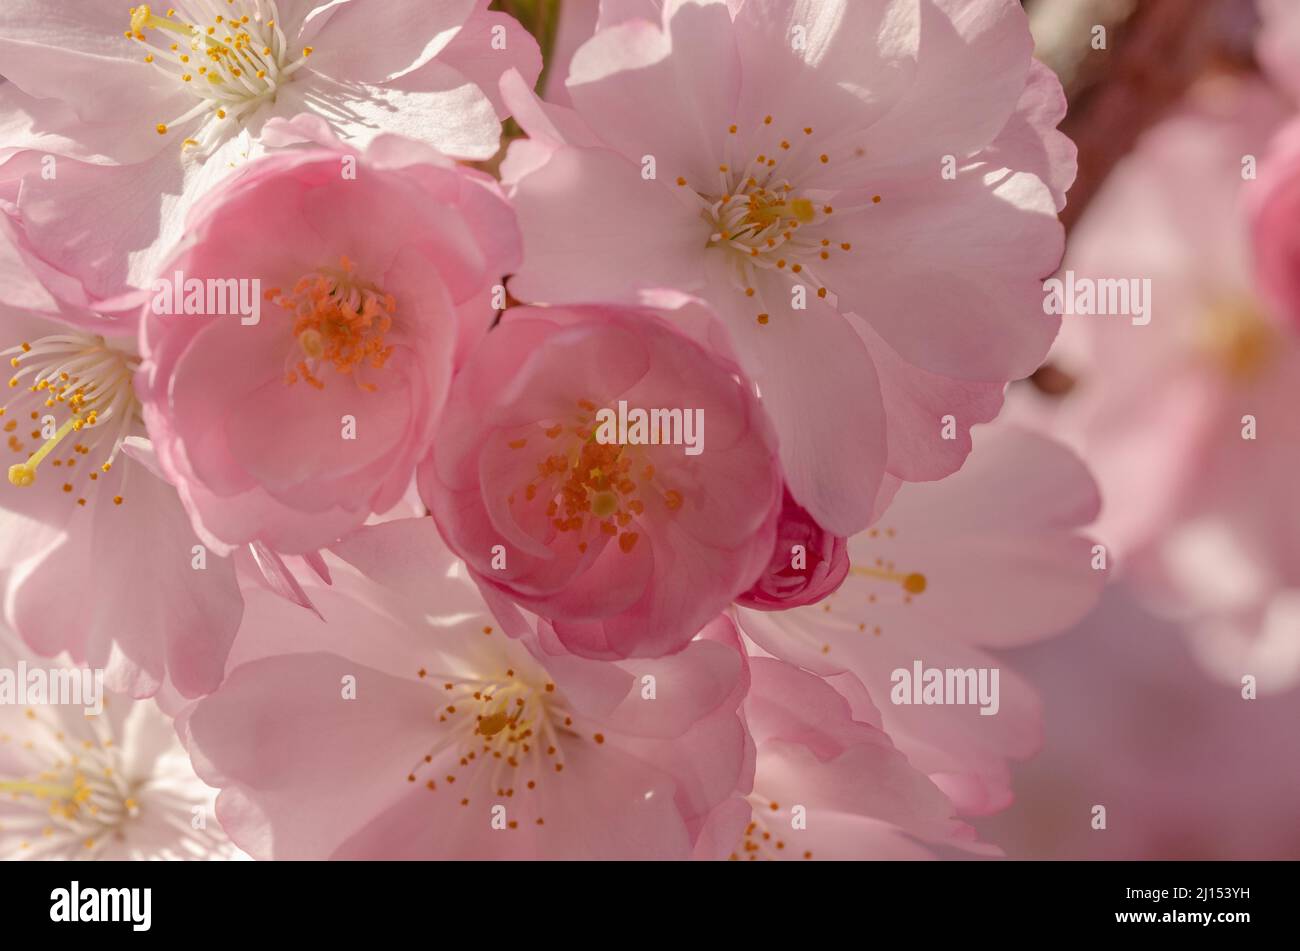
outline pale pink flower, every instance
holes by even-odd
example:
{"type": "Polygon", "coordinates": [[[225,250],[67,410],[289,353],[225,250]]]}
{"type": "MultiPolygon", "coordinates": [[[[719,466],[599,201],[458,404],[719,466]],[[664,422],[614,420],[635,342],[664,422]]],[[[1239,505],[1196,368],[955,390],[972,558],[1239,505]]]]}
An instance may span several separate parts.
{"type": "Polygon", "coordinates": [[[677,310],[602,306],[511,309],[472,356],[453,386],[432,456],[419,470],[421,493],[449,542],[482,583],[553,622],[558,636],[571,651],[591,657],[657,656],[677,650],[758,578],[772,553],[782,488],[774,438],[761,406],[735,366],[674,330],[663,314],[705,325],[713,318],[695,303],[683,302],[677,310]],[[626,434],[603,430],[602,418],[679,409],[681,439],[690,423],[699,437],[696,454],[688,444],[641,444],[629,423],[626,434]]]}
{"type": "Polygon", "coordinates": [[[502,174],[515,186],[526,256],[510,287],[523,300],[553,303],[617,298],[644,288],[669,287],[703,296],[720,312],[742,367],[760,389],[780,436],[782,461],[793,496],[825,528],[844,536],[867,526],[884,472],[912,481],[940,478],[957,469],[969,448],[968,426],[997,414],[1004,383],[1038,367],[1060,323],[1042,313],[1039,280],[1058,264],[1064,239],[1055,215],[1073,175],[1073,147],[1053,129],[1065,111],[1061,89],[1049,70],[1033,63],[1025,15],[1012,0],[872,3],[838,0],[811,5],[779,0],[738,4],[689,0],[665,5],[659,22],[636,18],[602,28],[574,54],[566,85],[573,109],[537,102],[520,79],[508,73],[502,84],[508,104],[531,138],[513,144],[502,174]],[[959,438],[942,439],[943,417],[953,415],[959,438]]]}
{"type": "Polygon", "coordinates": [[[878,705],[882,728],[913,765],[932,778],[964,814],[984,814],[1005,807],[1011,799],[1007,759],[1029,757],[1039,744],[1040,702],[1032,687],[988,650],[1028,643],[1065,628],[1093,606],[1107,574],[1092,567],[1091,541],[1079,531],[1095,518],[1099,504],[1095,486],[1079,459],[1058,444],[1017,428],[996,427],[977,431],[976,448],[961,471],[938,483],[904,485],[876,526],[849,539],[850,573],[842,587],[822,603],[777,613],[740,610],[740,628],[768,653],[826,676],[847,671],[858,678],[878,705]],[[978,705],[920,705],[892,703],[895,670],[913,671],[916,660],[926,668],[999,669],[997,713],[985,716],[978,705]]]}
{"type": "Polygon", "coordinates": [[[8,82],[0,86],[0,163],[17,150],[32,149],[58,157],[56,178],[35,170],[26,174],[18,211],[34,252],[51,265],[82,277],[97,298],[113,298],[153,276],[161,256],[180,237],[189,206],[233,168],[262,153],[265,122],[306,113],[319,117],[352,147],[362,149],[381,132],[411,135],[456,158],[487,159],[497,150],[504,109],[496,86],[503,71],[515,68],[533,82],[542,66],[536,42],[513,18],[487,10],[487,0],[173,0],[166,4],[131,4],[112,0],[13,0],[0,5],[0,59],[8,82]]]}
{"type": "Polygon", "coordinates": [[[45,261],[29,238],[18,214],[18,197],[25,174],[40,174],[43,157],[34,152],[26,152],[20,157],[0,164],[0,303],[27,313],[95,326],[104,322],[92,310],[92,281],[85,281],[45,261]]]}
{"type": "MultiPolygon", "coordinates": [[[[15,703],[13,697],[0,704],[0,859],[138,860],[143,859],[227,859],[241,857],[217,825],[213,808],[216,792],[197,778],[170,722],[152,700],[136,700],[108,691],[95,698],[94,673],[59,660],[41,660],[23,648],[10,631],[0,629],[0,670],[16,679],[22,673],[28,694],[39,683],[44,702],[15,703]],[[73,677],[79,685],[79,692],[72,692],[73,677]]],[[[9,683],[17,695],[17,680],[9,683]]]]}
{"type": "Polygon", "coordinates": [[[955,807],[929,778],[909,764],[881,728],[881,716],[859,680],[846,672],[823,679],[769,656],[749,659],[751,686],[744,703],[745,718],[756,748],[756,773],[743,828],[729,857],[738,860],[772,859],[811,860],[915,859],[933,857],[923,843],[989,851],[974,844],[975,831],[954,819],[955,807]]]}
{"type": "MultiPolygon", "coordinates": [[[[1052,405],[1027,408],[1078,449],[1097,475],[1106,507],[1095,532],[1149,607],[1187,623],[1198,652],[1224,681],[1237,684],[1245,673],[1257,675],[1262,690],[1286,687],[1300,674],[1294,627],[1300,576],[1300,505],[1293,486],[1300,461],[1300,419],[1293,408],[1300,397],[1300,338],[1256,283],[1247,212],[1268,216],[1269,142],[1291,110],[1276,92],[1259,81],[1222,78],[1198,86],[1177,112],[1148,132],[1110,178],[1073,235],[1065,266],[1079,280],[1150,280],[1146,324],[1127,316],[1069,316],[1052,361],[1076,381],[1068,396],[1052,405]],[[1253,156],[1260,162],[1261,181],[1248,182],[1244,160],[1253,156]]],[[[1285,249],[1274,244],[1264,248],[1265,271],[1285,249]]]]}
{"type": "Polygon", "coordinates": [[[231,838],[257,858],[690,858],[721,807],[731,807],[752,776],[753,758],[737,708],[748,680],[732,622],[720,617],[702,637],[669,659],[612,663],[541,654],[504,635],[461,563],[446,550],[429,518],[367,526],[338,549],[387,586],[380,588],[330,556],[334,585],[308,584],[327,625],[273,596],[253,591],[228,678],[220,689],[185,712],[179,722],[200,776],[222,789],[216,811],[231,838]]]}
{"type": "MultiPolygon", "coordinates": [[[[577,49],[593,35],[602,16],[610,10],[610,4],[602,4],[600,0],[569,0],[559,5],[555,36],[547,58],[548,69],[544,91],[545,100],[564,106],[572,106],[565,83],[570,62],[577,49]]],[[[637,0],[614,5],[615,10],[631,9],[635,11],[643,5],[637,0]]]]}
{"type": "Polygon", "coordinates": [[[186,241],[157,276],[174,288],[178,273],[187,282],[260,281],[260,320],[217,313],[164,314],[168,300],[151,295],[142,329],[143,364],[136,385],[163,470],[178,489],[200,537],[220,553],[255,540],[288,555],[310,553],[400,502],[430,444],[454,366],[490,323],[492,289],[518,258],[518,237],[512,213],[491,180],[409,140],[383,136],[361,154],[333,149],[285,150],[258,161],[194,209],[186,241]],[[342,173],[347,162],[357,163],[355,177],[342,173]]]}
{"type": "Polygon", "coordinates": [[[216,687],[242,611],[233,565],[214,557],[196,571],[195,536],[174,489],[151,470],[152,452],[147,442],[133,383],[140,361],[131,322],[99,321],[98,328],[47,320],[0,304],[0,349],[12,372],[0,403],[0,421],[10,458],[5,482],[0,487],[0,565],[7,619],[33,649],[48,656],[67,650],[76,661],[105,669],[111,688],[138,696],[151,696],[167,681],[188,697],[216,687]]]}

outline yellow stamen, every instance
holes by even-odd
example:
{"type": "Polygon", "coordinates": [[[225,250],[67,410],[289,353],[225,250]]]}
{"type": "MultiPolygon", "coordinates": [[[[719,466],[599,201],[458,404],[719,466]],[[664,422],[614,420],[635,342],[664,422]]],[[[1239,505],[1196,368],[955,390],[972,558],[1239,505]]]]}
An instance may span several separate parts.
{"type": "Polygon", "coordinates": [[[51,438],[30,457],[26,463],[15,464],[8,469],[8,476],[11,484],[18,487],[28,487],[36,481],[36,470],[39,465],[70,432],[81,429],[83,424],[79,417],[73,416],[68,419],[51,438]]]}
{"type": "Polygon", "coordinates": [[[900,583],[909,594],[921,594],[927,589],[927,577],[923,574],[914,572],[906,574],[889,570],[856,565],[851,568],[851,572],[856,575],[900,583]]]}

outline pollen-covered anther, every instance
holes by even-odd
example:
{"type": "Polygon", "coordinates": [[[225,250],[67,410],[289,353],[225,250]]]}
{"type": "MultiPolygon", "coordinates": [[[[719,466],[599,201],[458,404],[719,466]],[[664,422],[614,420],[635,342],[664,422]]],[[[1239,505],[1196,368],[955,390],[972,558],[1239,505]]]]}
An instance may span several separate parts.
{"type": "Polygon", "coordinates": [[[170,122],[159,122],[155,127],[160,136],[203,115],[211,117],[195,137],[186,137],[185,146],[206,151],[223,139],[231,123],[251,114],[261,103],[275,96],[312,54],[310,46],[294,57],[283,31],[276,25],[276,0],[225,0],[228,14],[216,14],[209,0],[190,0],[169,11],[161,17],[147,3],[129,8],[129,25],[124,37],[149,46],[143,61],[190,92],[196,100],[191,108],[170,122]],[[192,61],[202,62],[196,73],[207,82],[196,82],[192,61]]]}
{"type": "Polygon", "coordinates": [[[731,261],[732,280],[738,290],[752,297],[760,273],[767,271],[783,272],[825,300],[825,281],[818,276],[816,265],[830,262],[836,253],[849,253],[852,244],[833,234],[823,237],[834,207],[814,200],[810,195],[826,189],[824,183],[811,177],[823,175],[822,168],[833,164],[831,151],[815,152],[813,126],[801,126],[802,135],[791,131],[781,136],[777,118],[770,114],[763,117],[747,141],[761,147],[741,158],[736,155],[745,139],[737,138],[740,126],[731,124],[723,141],[719,171],[719,189],[715,193],[696,188],[691,192],[700,204],[700,215],[709,225],[708,247],[736,252],[731,261]]]}
{"type": "Polygon", "coordinates": [[[892,562],[877,559],[875,565],[853,565],[850,570],[855,575],[898,584],[903,589],[905,601],[910,601],[912,595],[920,595],[926,591],[929,583],[926,575],[919,572],[902,572],[897,570],[892,562]]]}
{"type": "MultiPolygon", "coordinates": [[[[443,784],[453,786],[464,772],[464,781],[473,784],[486,780],[498,798],[514,799],[517,792],[535,792],[551,774],[564,770],[564,744],[581,741],[573,729],[573,718],[551,682],[514,668],[482,674],[439,674],[431,675],[438,693],[440,734],[432,747],[411,767],[404,780],[416,783],[426,771],[437,773],[437,778],[426,778],[425,788],[436,795],[443,784]]],[[[592,736],[596,746],[605,742],[602,733],[592,736]]],[[[542,816],[529,817],[535,825],[545,824],[542,816]]],[[[431,677],[429,671],[421,667],[421,678],[431,677]]],[[[529,800],[515,808],[529,809],[529,800]]],[[[468,798],[461,798],[461,806],[469,804],[468,798]]]]}
{"type": "MultiPolygon", "coordinates": [[[[9,437],[8,446],[16,455],[26,453],[26,459],[8,467],[9,484],[23,489],[36,483],[40,467],[47,461],[54,468],[76,469],[78,456],[88,455],[94,446],[108,444],[108,466],[134,425],[139,422],[139,407],[131,380],[140,358],[108,345],[102,337],[79,333],[66,333],[44,337],[32,343],[23,343],[2,352],[17,370],[10,387],[17,390],[22,382],[30,381],[9,404],[0,408],[0,416],[26,402],[31,420],[45,422],[29,434],[39,444],[31,453],[14,434],[9,437]],[[54,454],[74,434],[84,434],[73,440],[73,453],[65,461],[54,454]]],[[[64,491],[71,494],[82,476],[78,475],[70,482],[64,483],[64,491]]],[[[13,420],[4,429],[12,434],[16,424],[13,420]]]]}
{"type": "Polygon", "coordinates": [[[302,381],[317,389],[324,389],[327,383],[321,377],[323,369],[331,368],[339,375],[352,377],[360,388],[372,392],[379,387],[365,377],[384,368],[393,351],[385,336],[392,330],[397,307],[395,299],[378,288],[357,278],[351,261],[344,256],[337,267],[325,268],[301,277],[290,292],[269,291],[266,296],[294,317],[293,334],[298,348],[286,358],[285,382],[289,385],[302,381]]]}
{"type": "MultiPolygon", "coordinates": [[[[544,419],[530,430],[546,436],[545,454],[538,458],[530,481],[508,497],[508,505],[541,506],[550,526],[558,533],[571,535],[579,553],[584,555],[592,542],[617,539],[619,550],[628,555],[637,547],[640,535],[634,522],[647,512],[643,492],[654,485],[654,466],[636,464],[637,447],[614,443],[601,443],[596,437],[597,404],[587,398],[575,401],[574,425],[544,419]],[[567,433],[567,441],[555,442],[567,433]]],[[[506,439],[506,445],[513,450],[536,444],[526,434],[506,439]]]]}

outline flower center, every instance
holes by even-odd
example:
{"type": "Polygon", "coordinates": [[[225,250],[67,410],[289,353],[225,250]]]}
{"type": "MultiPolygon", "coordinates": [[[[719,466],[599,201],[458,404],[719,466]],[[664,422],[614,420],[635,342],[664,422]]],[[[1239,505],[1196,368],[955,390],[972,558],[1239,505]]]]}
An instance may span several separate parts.
{"type": "MultiPolygon", "coordinates": [[[[67,470],[63,491],[69,493],[109,472],[124,440],[140,422],[140,407],[131,381],[140,357],[108,345],[103,337],[73,332],[47,336],[2,352],[16,372],[7,385],[20,393],[0,409],[10,451],[16,454],[27,454],[26,461],[9,466],[8,477],[12,486],[23,487],[35,484],[38,468],[47,461],[51,467],[67,470]],[[21,414],[26,411],[34,425],[28,436],[39,445],[32,451],[17,431],[21,414]],[[93,452],[104,456],[97,468],[77,465],[93,452]],[[70,440],[72,453],[65,458],[59,457],[59,447],[67,448],[70,440]]],[[[84,506],[87,499],[79,495],[77,504],[84,506]]],[[[117,505],[124,501],[120,495],[113,498],[117,505]]]]}
{"type": "MultiPolygon", "coordinates": [[[[556,692],[555,684],[535,674],[510,668],[486,674],[442,674],[421,668],[417,675],[440,691],[437,721],[445,727],[439,739],[405,777],[410,784],[422,781],[430,792],[447,791],[468,771],[465,791],[486,789],[489,795],[508,800],[537,791],[548,778],[565,770],[564,746],[585,741],[577,732],[563,697],[556,692]],[[486,777],[486,785],[478,781],[486,777]]],[[[539,826],[544,825],[544,818],[521,803],[521,809],[539,826]]],[[[597,745],[604,743],[604,735],[597,733],[590,738],[597,745]]],[[[471,799],[462,796],[460,804],[468,807],[471,799]]],[[[517,821],[509,820],[507,828],[517,829],[517,821]]],[[[483,627],[483,634],[492,635],[492,627],[483,627]]]]}
{"type": "MultiPolygon", "coordinates": [[[[228,846],[218,831],[193,824],[195,809],[207,800],[206,788],[193,776],[186,756],[177,748],[162,755],[152,746],[143,760],[128,742],[132,737],[153,735],[147,730],[141,733],[142,717],[159,713],[136,703],[120,717],[52,707],[28,708],[16,736],[0,731],[0,761],[34,764],[32,773],[9,772],[0,782],[0,794],[8,806],[0,823],[0,840],[17,851],[4,857],[73,859],[96,858],[109,847],[127,845],[133,857],[181,858],[209,855],[228,846]],[[148,761],[148,773],[135,772],[135,765],[148,761]]],[[[104,697],[105,707],[116,701],[104,697]]]]}
{"type": "MultiPolygon", "coordinates": [[[[577,411],[571,424],[561,420],[546,421],[530,427],[547,440],[558,441],[566,437],[568,446],[546,454],[536,463],[536,476],[523,487],[523,505],[545,505],[545,515],[555,532],[573,534],[580,553],[586,553],[593,539],[617,537],[621,552],[631,553],[640,539],[632,521],[645,514],[648,499],[672,513],[680,509],[685,499],[680,491],[663,488],[652,463],[638,461],[639,446],[597,442],[596,404],[583,398],[576,403],[577,411]]],[[[529,432],[507,443],[512,450],[524,450],[535,433],[529,432]]],[[[512,507],[520,503],[516,493],[507,499],[512,507]]]]}
{"type": "Polygon", "coordinates": [[[1232,302],[1209,309],[1200,325],[1198,343],[1202,353],[1234,382],[1248,383],[1259,378],[1272,360],[1277,347],[1277,333],[1251,302],[1232,302]]]}
{"type": "Polygon", "coordinates": [[[373,371],[383,370],[393,350],[384,338],[392,328],[396,305],[395,298],[372,285],[355,278],[353,264],[345,255],[337,268],[323,268],[301,277],[290,293],[284,294],[277,288],[266,291],[265,296],[294,316],[293,334],[299,347],[287,356],[284,380],[287,386],[302,381],[317,389],[325,389],[325,383],[319,375],[330,366],[338,375],[351,377],[361,389],[374,393],[378,385],[363,378],[373,371]]]}
{"type": "Polygon", "coordinates": [[[276,0],[172,0],[174,5],[160,17],[145,3],[130,9],[130,24],[124,35],[149,47],[144,60],[192,93],[197,100],[192,108],[169,122],[158,122],[156,129],[160,136],[200,115],[209,116],[196,138],[187,138],[183,146],[207,153],[262,103],[273,98],[313,52],[311,47],[305,47],[298,58],[291,57],[285,35],[278,24],[276,0]]]}
{"type": "Polygon", "coordinates": [[[800,853],[789,847],[784,833],[778,826],[781,810],[780,804],[755,792],[746,797],[751,806],[751,817],[736,851],[730,854],[729,859],[733,861],[746,860],[750,861],[784,859],[800,856],[806,860],[814,858],[812,852],[806,850],[800,853]]]}
{"type": "MultiPolygon", "coordinates": [[[[763,151],[751,156],[742,153],[736,124],[728,127],[723,154],[728,159],[719,166],[717,182],[690,183],[682,176],[675,181],[699,202],[701,216],[711,229],[706,247],[729,250],[729,271],[733,285],[754,303],[757,324],[766,326],[778,304],[788,311],[787,302],[768,302],[756,285],[758,271],[778,271],[823,299],[829,294],[826,281],[819,276],[819,267],[835,255],[851,253],[852,244],[833,235],[830,221],[837,212],[825,190],[801,189],[797,183],[807,177],[809,169],[830,164],[832,156],[816,149],[814,129],[808,125],[786,138],[775,130],[773,117],[768,115],[750,141],[762,143],[763,151]]],[[[838,210],[840,215],[861,211],[880,203],[882,197],[875,194],[867,204],[838,210]]]]}
{"type": "MultiPolygon", "coordinates": [[[[93,854],[110,841],[124,838],[124,826],[141,813],[132,785],[120,770],[120,757],[106,730],[95,740],[72,741],[62,731],[54,730],[41,743],[54,756],[47,769],[20,780],[0,781],[0,793],[9,793],[12,800],[31,811],[18,825],[26,837],[18,843],[19,852],[29,856],[74,853],[93,854]]],[[[28,710],[28,719],[36,719],[35,710],[28,710]]],[[[5,734],[0,741],[7,744],[11,739],[5,734]]]]}

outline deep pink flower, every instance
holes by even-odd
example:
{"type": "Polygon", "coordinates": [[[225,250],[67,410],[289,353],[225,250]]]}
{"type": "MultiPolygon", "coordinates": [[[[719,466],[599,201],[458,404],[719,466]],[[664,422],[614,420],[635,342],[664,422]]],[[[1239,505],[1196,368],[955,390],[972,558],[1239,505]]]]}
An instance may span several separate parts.
{"type": "MultiPolygon", "coordinates": [[[[454,383],[432,457],[420,467],[420,492],[452,546],[481,582],[550,620],[568,649],[592,657],[654,656],[678,650],[756,579],[772,553],[781,486],[774,438],[758,401],[734,366],[673,329],[658,310],[589,306],[511,309],[480,346],[454,383]],[[602,414],[623,415],[630,420],[635,412],[679,411],[681,444],[638,445],[629,421],[624,440],[603,438],[602,414]],[[695,426],[698,453],[686,444],[687,424],[695,426]]],[[[707,325],[711,318],[697,304],[683,303],[681,319],[707,325]]]]}
{"type": "Polygon", "coordinates": [[[1026,16],[1013,0],[867,3],[854,0],[801,4],[788,0],[734,4],[694,0],[665,6],[657,23],[639,17],[616,23],[612,6],[592,38],[575,52],[566,84],[573,109],[536,101],[518,76],[502,79],[508,104],[531,138],[513,144],[502,174],[513,185],[525,238],[525,262],[510,284],[519,299],[548,303],[610,299],[667,286],[702,296],[721,314],[740,364],[760,388],[780,437],[782,462],[793,496],[827,529],[846,536],[868,525],[884,472],[912,481],[940,478],[957,469],[969,448],[969,426],[995,416],[1005,382],[1035,370],[1060,324],[1042,313],[1039,281],[1057,266],[1064,242],[1056,216],[1074,172],[1073,147],[1053,128],[1064,113],[1064,95],[1050,70],[1033,62],[1026,16]],[[947,415],[953,415],[958,439],[940,436],[947,415]]]}
{"type": "Polygon", "coordinates": [[[517,234],[511,212],[489,179],[407,139],[379,138],[362,154],[330,149],[288,150],[260,160],[196,208],[185,244],[160,272],[164,292],[184,282],[256,281],[259,318],[211,312],[206,299],[198,315],[157,313],[176,301],[151,296],[142,332],[143,365],[136,385],[163,469],[178,488],[200,536],[219,552],[256,540],[277,551],[299,555],[322,547],[400,501],[429,446],[458,355],[485,332],[492,315],[490,292],[517,260],[517,234]],[[342,173],[349,160],[358,163],[354,178],[342,173]]]}
{"type": "Polygon", "coordinates": [[[181,716],[180,724],[200,776],[222,789],[216,811],[230,837],[257,858],[661,858],[689,859],[713,825],[716,810],[734,806],[736,790],[749,785],[754,761],[737,708],[748,682],[734,627],[724,617],[677,655],[660,660],[611,663],[535,653],[522,641],[506,638],[462,566],[443,546],[430,519],[413,519],[364,528],[339,548],[390,587],[379,587],[330,556],[334,586],[307,583],[328,625],[268,594],[253,592],[224,686],[181,716]]]}
{"type": "Polygon", "coordinates": [[[781,610],[817,602],[835,591],[847,575],[849,568],[846,539],[827,532],[797,503],[786,488],[777,525],[776,544],[767,568],[757,582],[736,600],[743,606],[763,610],[781,610]]]}

